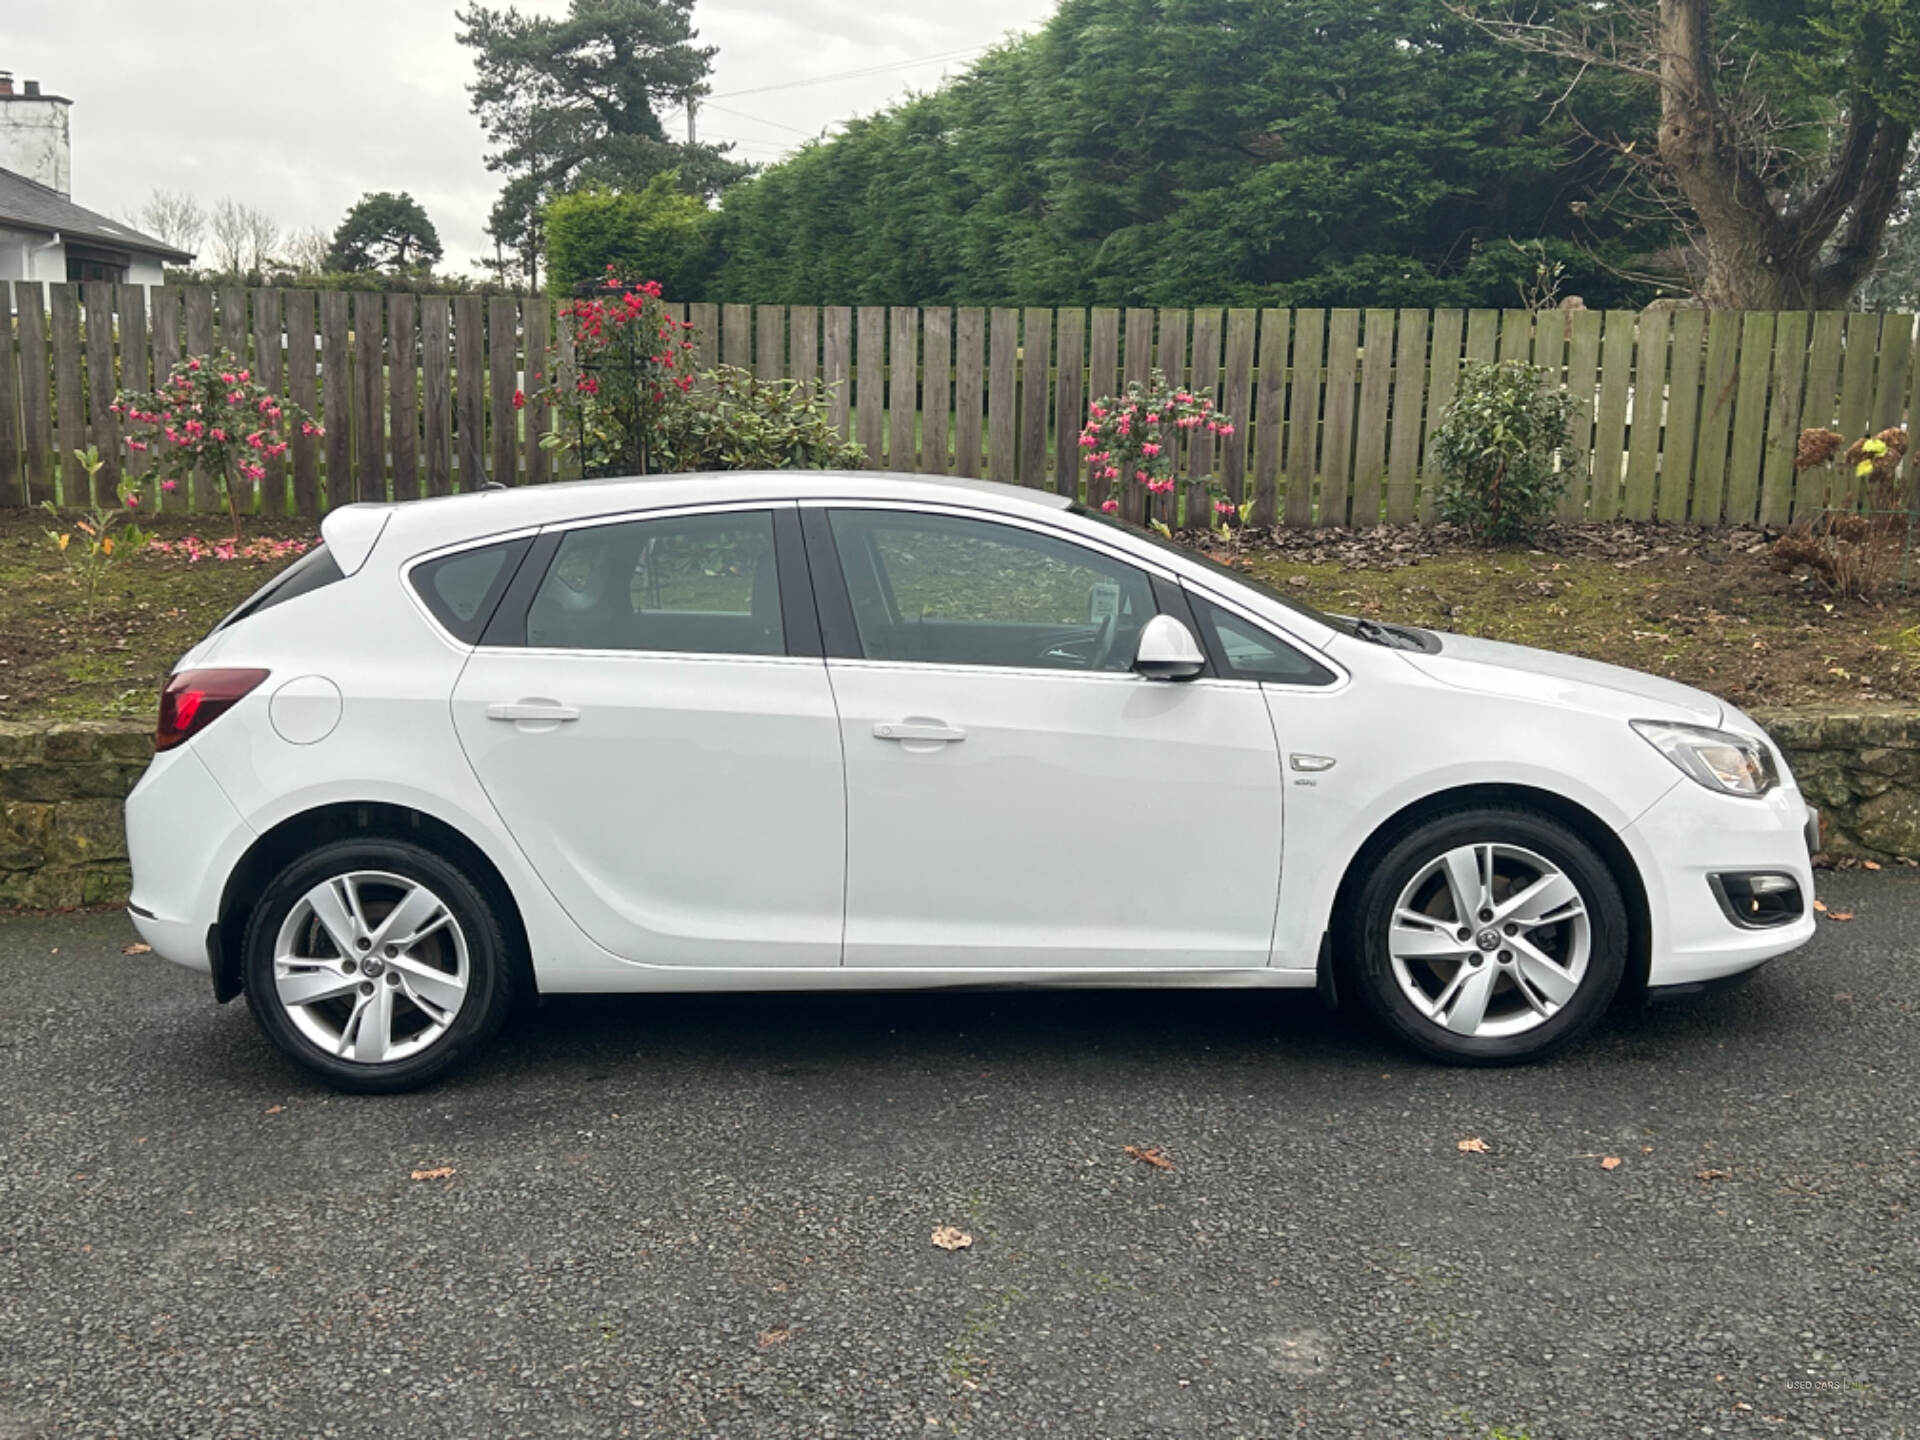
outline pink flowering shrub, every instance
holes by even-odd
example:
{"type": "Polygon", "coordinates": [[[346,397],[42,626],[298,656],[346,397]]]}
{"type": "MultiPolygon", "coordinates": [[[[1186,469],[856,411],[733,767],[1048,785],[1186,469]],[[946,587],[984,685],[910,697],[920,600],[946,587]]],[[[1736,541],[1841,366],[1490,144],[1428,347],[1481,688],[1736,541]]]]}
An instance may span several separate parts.
{"type": "MultiPolygon", "coordinates": [[[[1162,371],[1154,368],[1147,383],[1129,381],[1124,395],[1103,397],[1088,406],[1088,418],[1078,442],[1089,464],[1091,475],[1123,490],[1136,485],[1152,496],[1171,494],[1176,487],[1175,472],[1181,437],[1204,431],[1220,438],[1235,433],[1231,419],[1218,411],[1209,397],[1169,386],[1162,371]]],[[[1216,494],[1214,501],[1215,515],[1230,519],[1234,507],[1216,494]]],[[[1110,513],[1122,508],[1118,495],[1110,493],[1101,508],[1110,513]]],[[[1189,523],[1198,526],[1198,517],[1189,517],[1189,523]]]]}
{"type": "MultiPolygon", "coordinates": [[[[585,474],[646,474],[653,471],[667,413],[692,389],[695,378],[695,345],[691,325],[670,313],[657,281],[623,279],[611,265],[597,294],[568,302],[559,309],[560,323],[569,328],[578,374],[571,386],[563,389],[554,378],[532,396],[516,396],[516,406],[540,400],[560,411],[561,425],[541,441],[548,449],[576,449],[585,474]]],[[[555,362],[550,353],[547,372],[551,377],[555,362]]]]}
{"type": "Polygon", "coordinates": [[[129,451],[154,451],[151,471],[166,492],[201,468],[219,483],[229,508],[236,542],[241,532],[235,489],[240,479],[257,483],[266,477],[265,462],[285,454],[292,434],[319,436],[324,430],[304,409],[261,385],[231,352],[223,349],[210,356],[191,357],[174,365],[165,382],[152,392],[121,392],[112,409],[130,423],[129,451]]]}

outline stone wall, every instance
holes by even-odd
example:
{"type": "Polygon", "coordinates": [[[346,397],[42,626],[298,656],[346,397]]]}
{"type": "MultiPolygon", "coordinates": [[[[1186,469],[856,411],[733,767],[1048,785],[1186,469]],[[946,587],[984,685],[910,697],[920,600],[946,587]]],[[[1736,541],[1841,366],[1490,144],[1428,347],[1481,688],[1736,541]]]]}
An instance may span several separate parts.
{"type": "MultiPolygon", "coordinates": [[[[121,804],[151,758],[151,726],[145,721],[115,722],[0,722],[0,907],[60,908],[125,902],[130,883],[121,804]]],[[[1920,859],[1920,708],[1872,711],[1772,710],[1757,715],[1786,754],[1805,793],[1822,810],[1828,855],[1920,859]]]]}
{"type": "Polygon", "coordinates": [[[0,906],[56,908],[125,902],[130,882],[121,804],[152,756],[152,727],[149,721],[55,723],[0,722],[0,906]]]}
{"type": "Polygon", "coordinates": [[[1825,852],[1831,856],[1920,860],[1920,707],[1866,711],[1800,709],[1756,713],[1787,758],[1804,795],[1822,811],[1825,852]]]}

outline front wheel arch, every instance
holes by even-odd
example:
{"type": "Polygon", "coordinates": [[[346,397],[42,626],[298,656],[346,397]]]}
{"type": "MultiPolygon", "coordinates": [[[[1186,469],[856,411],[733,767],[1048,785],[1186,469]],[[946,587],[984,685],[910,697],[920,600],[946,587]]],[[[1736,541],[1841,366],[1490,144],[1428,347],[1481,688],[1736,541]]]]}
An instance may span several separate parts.
{"type": "Polygon", "coordinates": [[[1337,890],[1319,960],[1321,994],[1339,1004],[1344,958],[1353,953],[1357,898],[1365,880],[1380,857],[1406,832],[1450,811],[1487,806],[1504,806],[1537,810],[1569,827],[1599,854],[1623,893],[1629,920],[1628,971],[1621,984],[1617,1004],[1635,1004],[1645,995],[1651,955],[1651,914],[1647,893],[1637,865],[1616,832],[1593,812],[1563,796],[1531,786],[1508,784],[1488,784],[1457,787],[1429,795],[1402,808],[1375,828],[1349,861],[1337,890]]]}
{"type": "Polygon", "coordinates": [[[326,843],[345,838],[387,838],[411,841],[466,869],[496,907],[507,936],[519,996],[538,995],[526,926],[513,892],[500,870],[480,847],[447,822],[411,807],[385,802],[346,802],[326,805],[287,818],[258,837],[231,872],[222,893],[214,942],[210,947],[216,998],[223,1004],[243,992],[244,941],[252,911],[267,884],[291,861],[326,843]]]}

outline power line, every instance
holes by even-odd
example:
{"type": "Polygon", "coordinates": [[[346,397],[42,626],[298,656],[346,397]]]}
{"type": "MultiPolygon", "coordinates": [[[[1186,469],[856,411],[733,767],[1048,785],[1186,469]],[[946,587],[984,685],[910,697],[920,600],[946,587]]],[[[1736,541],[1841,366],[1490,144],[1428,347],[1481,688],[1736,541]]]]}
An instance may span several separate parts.
{"type": "Polygon", "coordinates": [[[731,98],[816,85],[958,59],[979,53],[992,47],[986,43],[955,51],[908,60],[832,73],[806,79],[721,93],[717,96],[703,97],[707,100],[731,98]]]}
{"type": "Polygon", "coordinates": [[[784,159],[793,152],[793,147],[783,147],[775,142],[763,140],[749,140],[723,135],[711,135],[705,138],[714,143],[725,144],[747,152],[753,152],[757,158],[784,159]]]}
{"type": "Polygon", "coordinates": [[[819,132],[803,129],[714,103],[710,99],[697,102],[700,108],[714,110],[745,120],[798,134],[810,139],[816,137],[819,132]]]}

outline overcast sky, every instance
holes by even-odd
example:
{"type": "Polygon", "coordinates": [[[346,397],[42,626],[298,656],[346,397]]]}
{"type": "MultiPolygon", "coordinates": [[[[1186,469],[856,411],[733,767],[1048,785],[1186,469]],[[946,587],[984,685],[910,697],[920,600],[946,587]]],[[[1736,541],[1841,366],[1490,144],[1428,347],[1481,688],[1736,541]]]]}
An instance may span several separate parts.
{"type": "MultiPolygon", "coordinates": [[[[192,191],[208,205],[225,194],[262,208],[288,229],[318,226],[330,232],[353,201],[367,191],[407,190],[426,206],[457,269],[490,252],[482,228],[498,185],[483,163],[483,136],[467,105],[471,54],[455,42],[454,0],[42,0],[10,0],[0,8],[0,67],[71,99],[74,199],[87,207],[125,217],[156,187],[192,191]]],[[[705,42],[719,46],[712,78],[713,104],[700,115],[702,138],[735,140],[749,160],[770,161],[821,128],[877,109],[913,88],[930,88],[988,45],[1045,19],[1052,0],[698,0],[695,20],[705,42]],[[864,69],[875,71],[804,86],[791,83],[864,69]]],[[[566,0],[531,0],[522,11],[564,13],[566,0]]]]}

